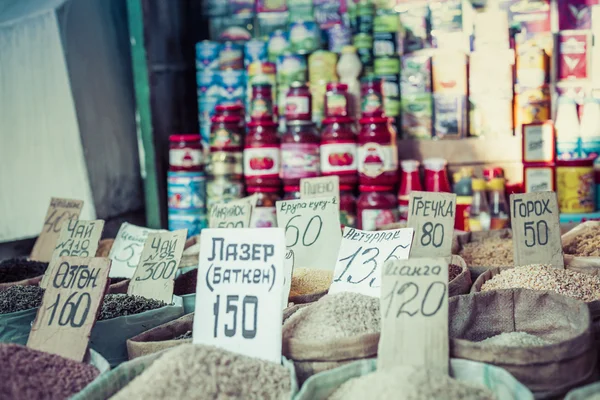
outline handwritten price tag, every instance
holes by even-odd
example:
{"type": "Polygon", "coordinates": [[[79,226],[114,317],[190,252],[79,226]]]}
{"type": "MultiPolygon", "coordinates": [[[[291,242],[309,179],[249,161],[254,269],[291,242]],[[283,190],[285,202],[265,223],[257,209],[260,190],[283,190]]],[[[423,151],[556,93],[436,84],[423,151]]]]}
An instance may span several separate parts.
{"type": "Polygon", "coordinates": [[[256,206],[257,199],[258,199],[257,195],[253,195],[245,198],[224,203],[215,204],[210,208],[209,223],[209,228],[246,228],[250,227],[250,222],[253,210],[256,206]]]}
{"type": "Polygon", "coordinates": [[[111,277],[120,277],[131,278],[133,275],[138,265],[146,239],[150,233],[167,232],[163,230],[155,230],[143,227],[139,227],[128,223],[123,223],[118,232],[108,257],[112,260],[111,277]]]}
{"type": "Polygon", "coordinates": [[[300,180],[300,198],[305,199],[331,197],[335,197],[339,206],[339,199],[340,195],[339,184],[339,178],[336,174],[332,176],[329,176],[313,178],[304,178],[300,180]]]}
{"type": "Polygon", "coordinates": [[[52,261],[47,269],[50,278],[28,340],[27,347],[55,354],[78,361],[83,361],[88,346],[89,336],[96,319],[97,313],[107,289],[108,276],[111,262],[106,258],[61,257],[52,261]]]}
{"type": "Polygon", "coordinates": [[[294,251],[295,267],[302,268],[316,268],[330,270],[334,269],[341,240],[341,231],[339,213],[339,204],[336,198],[314,198],[316,199],[280,201],[276,202],[278,226],[285,228],[286,242],[287,249],[294,251]]]}
{"type": "Polygon", "coordinates": [[[381,290],[381,269],[386,261],[400,259],[408,259],[414,231],[410,228],[374,232],[345,227],[337,261],[334,272],[334,278],[328,293],[349,292],[355,292],[380,298],[381,290]]]}
{"type": "Polygon", "coordinates": [[[51,259],[64,222],[70,220],[77,220],[81,212],[83,205],[83,201],[70,199],[52,198],[44,221],[44,225],[41,232],[34,245],[30,258],[38,261],[49,262],[51,259]]]}
{"type": "Polygon", "coordinates": [[[444,257],[451,254],[455,218],[456,202],[456,194],[413,191],[410,195],[409,200],[409,212],[407,226],[415,229],[415,239],[412,248],[411,257],[444,257]]]}
{"type": "Polygon", "coordinates": [[[406,365],[436,369],[447,373],[449,364],[448,313],[448,265],[444,258],[422,258],[416,259],[389,261],[384,267],[382,294],[381,300],[382,330],[378,351],[378,368],[387,368],[399,365],[406,365]]]}
{"type": "Polygon", "coordinates": [[[559,214],[556,193],[552,192],[538,192],[525,194],[514,194],[510,195],[513,235],[514,265],[547,264],[560,269],[564,269],[564,263],[559,222],[559,214]]]}
{"type": "Polygon", "coordinates": [[[285,241],[283,229],[275,228],[260,228],[256,229],[203,229],[200,252],[193,336],[193,343],[213,345],[238,353],[279,363],[281,359],[282,334],[281,303],[283,287],[285,241]]]}
{"type": "Polygon", "coordinates": [[[181,259],[183,252],[187,235],[187,229],[170,232],[166,232],[150,233],[144,245],[139,264],[130,282],[127,293],[131,295],[138,295],[147,298],[151,298],[163,301],[168,304],[172,303],[175,275],[181,259]]]}

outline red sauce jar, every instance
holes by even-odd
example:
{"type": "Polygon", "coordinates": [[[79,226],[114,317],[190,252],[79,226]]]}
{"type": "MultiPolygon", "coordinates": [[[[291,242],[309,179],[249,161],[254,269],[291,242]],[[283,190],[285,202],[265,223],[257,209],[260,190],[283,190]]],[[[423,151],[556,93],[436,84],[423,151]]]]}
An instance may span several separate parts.
{"type": "Polygon", "coordinates": [[[321,134],[320,151],[320,162],[321,174],[325,176],[336,175],[340,176],[340,185],[356,185],[358,181],[357,136],[355,127],[351,118],[347,117],[336,117],[323,119],[323,129],[321,134]]]}
{"type": "Polygon", "coordinates": [[[293,200],[300,199],[300,186],[298,185],[292,185],[288,186],[284,186],[284,195],[283,200],[293,200]]]}
{"type": "Polygon", "coordinates": [[[298,186],[301,178],[317,177],[320,173],[320,162],[319,151],[320,139],[315,126],[312,122],[295,120],[287,122],[287,131],[281,136],[281,171],[280,175],[283,181],[284,186],[298,186]]]}
{"type": "Polygon", "coordinates": [[[277,227],[276,202],[281,200],[280,192],[280,188],[272,187],[255,187],[249,186],[246,188],[248,195],[257,194],[257,200],[256,207],[252,210],[252,214],[250,223],[250,227],[254,228],[258,228],[267,227],[265,228],[277,227]]]}
{"type": "Polygon", "coordinates": [[[358,162],[359,182],[361,185],[392,186],[396,184],[398,179],[397,171],[398,167],[398,154],[396,142],[396,132],[388,118],[378,117],[380,118],[363,118],[360,120],[361,128],[358,137],[358,162]]]}
{"type": "Polygon", "coordinates": [[[240,126],[241,120],[239,116],[219,116],[217,115],[212,117],[211,122],[212,122],[209,143],[211,152],[216,151],[243,151],[243,128],[240,126]]]}
{"type": "Polygon", "coordinates": [[[340,185],[340,221],[343,226],[356,227],[356,218],[357,214],[356,207],[356,198],[353,192],[353,187],[349,185],[340,185]]]}
{"type": "Polygon", "coordinates": [[[423,161],[425,173],[425,190],[431,192],[452,192],[446,170],[447,162],[446,160],[439,158],[430,158],[423,161]]]}
{"type": "Polygon", "coordinates": [[[400,162],[401,166],[401,173],[400,188],[398,192],[398,203],[400,216],[400,220],[407,220],[409,211],[409,199],[411,191],[422,191],[422,187],[419,174],[419,162],[415,160],[404,160],[400,162]]]}
{"type": "Polygon", "coordinates": [[[362,117],[382,117],[384,114],[384,108],[382,86],[382,82],[380,78],[374,77],[366,77],[361,80],[361,97],[362,101],[361,105],[362,117]]]}
{"type": "Polygon", "coordinates": [[[244,174],[247,186],[261,186],[278,187],[282,184],[279,177],[280,171],[280,141],[277,132],[277,124],[272,121],[252,121],[248,123],[248,131],[245,142],[245,146],[243,154],[244,162],[244,174]]]}
{"type": "Polygon", "coordinates": [[[169,160],[170,166],[169,170],[174,172],[179,171],[203,171],[203,152],[201,142],[201,136],[197,134],[176,134],[169,137],[169,160]]]}
{"type": "Polygon", "coordinates": [[[285,119],[288,121],[300,120],[305,121],[311,121],[312,117],[312,98],[308,87],[306,84],[299,82],[293,82],[290,87],[287,93],[285,103],[285,119]]]}
{"type": "Polygon", "coordinates": [[[240,120],[240,126],[243,127],[245,118],[244,113],[244,106],[238,103],[223,103],[215,106],[215,111],[213,117],[238,117],[240,120]]]}
{"type": "Polygon", "coordinates": [[[493,179],[496,178],[504,178],[504,172],[503,168],[499,167],[488,167],[483,169],[483,176],[486,182],[488,182],[493,179]]]}
{"type": "Polygon", "coordinates": [[[255,83],[252,87],[252,95],[250,103],[250,119],[253,121],[273,121],[273,101],[272,88],[269,83],[255,83]]]}
{"type": "Polygon", "coordinates": [[[324,103],[325,116],[329,118],[334,117],[349,117],[349,105],[348,84],[332,82],[326,85],[326,91],[324,103]]]}
{"type": "Polygon", "coordinates": [[[362,185],[358,187],[361,194],[357,203],[357,211],[358,229],[370,231],[382,226],[393,223],[398,221],[397,197],[392,193],[394,187],[390,186],[380,186],[362,185]]]}

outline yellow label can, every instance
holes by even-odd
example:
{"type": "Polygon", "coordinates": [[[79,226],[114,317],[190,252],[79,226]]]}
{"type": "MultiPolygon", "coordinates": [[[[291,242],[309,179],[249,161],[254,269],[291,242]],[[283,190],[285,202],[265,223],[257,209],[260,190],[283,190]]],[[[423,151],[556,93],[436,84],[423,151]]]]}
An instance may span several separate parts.
{"type": "Polygon", "coordinates": [[[595,190],[593,164],[593,160],[575,160],[571,161],[561,161],[557,162],[556,173],[556,188],[560,213],[587,213],[595,211],[595,190]]]}

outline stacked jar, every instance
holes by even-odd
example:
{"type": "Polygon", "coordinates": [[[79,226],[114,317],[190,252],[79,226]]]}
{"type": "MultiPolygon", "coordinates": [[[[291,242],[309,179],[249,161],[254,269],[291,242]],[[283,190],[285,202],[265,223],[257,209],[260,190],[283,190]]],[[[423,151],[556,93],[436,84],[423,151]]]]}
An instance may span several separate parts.
{"type": "Polygon", "coordinates": [[[168,206],[168,222],[169,230],[187,229],[188,237],[199,234],[201,230],[207,226],[206,200],[206,191],[201,136],[197,134],[179,134],[170,136],[169,161],[170,165],[167,182],[168,206]]]}

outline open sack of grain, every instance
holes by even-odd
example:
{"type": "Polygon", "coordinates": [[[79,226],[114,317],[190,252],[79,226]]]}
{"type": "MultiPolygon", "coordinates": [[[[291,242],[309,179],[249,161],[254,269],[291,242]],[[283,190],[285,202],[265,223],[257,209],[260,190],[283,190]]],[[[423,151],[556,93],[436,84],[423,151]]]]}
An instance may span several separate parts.
{"type": "Polygon", "coordinates": [[[473,279],[490,268],[494,267],[509,266],[513,266],[513,254],[512,233],[511,229],[496,230],[481,232],[471,232],[458,237],[458,247],[453,249],[452,253],[460,255],[464,260],[471,272],[473,279]]]}
{"type": "Polygon", "coordinates": [[[295,400],[356,400],[390,398],[398,398],[402,393],[402,398],[434,399],[439,400],[515,400],[533,400],[533,396],[528,389],[502,368],[468,360],[450,359],[450,376],[433,371],[404,366],[390,368],[380,372],[376,370],[377,359],[365,359],[348,364],[312,376],[305,382],[295,400]]]}
{"type": "Polygon", "coordinates": [[[453,255],[446,258],[448,262],[449,279],[448,292],[450,297],[469,293],[471,287],[472,281],[470,272],[463,258],[457,255],[453,255]]]}
{"type": "Polygon", "coordinates": [[[333,270],[328,270],[305,268],[294,268],[292,278],[288,302],[296,304],[305,304],[317,301],[325,295],[326,295],[333,279],[333,270]]]}
{"type": "Polygon", "coordinates": [[[192,335],[194,314],[192,313],[158,326],[133,337],[127,340],[127,349],[130,360],[150,354],[156,353],[168,348],[174,347],[186,343],[191,343],[192,335]]]}
{"type": "Polygon", "coordinates": [[[587,221],[580,224],[561,236],[564,255],[565,267],[571,270],[597,275],[600,275],[600,221],[587,221]]]}
{"type": "Polygon", "coordinates": [[[195,311],[196,299],[196,293],[197,277],[198,269],[194,268],[178,276],[174,282],[174,295],[181,297],[185,314],[193,313],[195,311]]]}
{"type": "Polygon", "coordinates": [[[505,369],[526,386],[539,398],[555,397],[590,380],[595,373],[596,357],[588,310],[585,304],[575,299],[550,292],[524,289],[491,290],[449,299],[449,329],[451,357],[476,361],[498,366],[505,369]]]}

